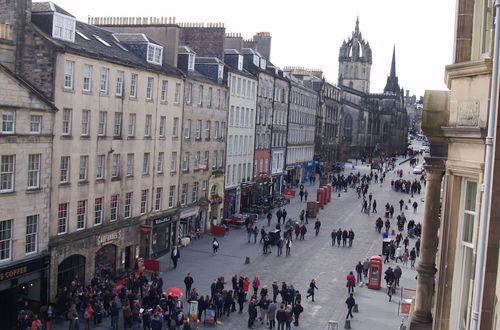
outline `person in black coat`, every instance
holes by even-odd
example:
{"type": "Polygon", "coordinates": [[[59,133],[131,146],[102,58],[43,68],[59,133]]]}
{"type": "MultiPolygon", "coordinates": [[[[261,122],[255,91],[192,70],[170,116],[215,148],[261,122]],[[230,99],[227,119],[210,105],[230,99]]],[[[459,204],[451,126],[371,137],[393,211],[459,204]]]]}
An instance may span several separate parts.
{"type": "Polygon", "coordinates": [[[248,309],[249,316],[248,323],[248,327],[249,329],[253,329],[253,325],[257,316],[257,311],[255,298],[254,300],[253,297],[249,304],[248,309]]]}
{"type": "Polygon", "coordinates": [[[178,250],[177,246],[174,246],[171,252],[171,258],[175,269],[177,266],[178,259],[180,258],[179,248],[178,250]]]}
{"type": "Polygon", "coordinates": [[[336,235],[337,241],[337,245],[339,245],[340,247],[342,236],[342,232],[341,228],[339,228],[336,235]]]}
{"type": "Polygon", "coordinates": [[[188,273],[184,280],[185,285],[186,289],[186,297],[188,297],[190,296],[192,284],[194,283],[194,281],[191,275],[191,273],[188,273]]]}
{"type": "Polygon", "coordinates": [[[294,320],[295,318],[294,324],[295,326],[299,326],[299,317],[302,312],[303,312],[303,308],[300,303],[300,301],[296,301],[295,305],[294,305],[292,310],[294,315],[294,320]]]}
{"type": "Polygon", "coordinates": [[[342,241],[343,247],[345,247],[347,242],[348,234],[348,232],[345,228],[344,231],[342,233],[342,241]]]}
{"type": "Polygon", "coordinates": [[[354,308],[355,303],[355,299],[353,297],[353,293],[350,293],[350,295],[347,299],[345,303],[346,303],[348,310],[346,318],[347,319],[348,319],[350,315],[352,319],[353,318],[352,311],[353,306],[354,308]]]}

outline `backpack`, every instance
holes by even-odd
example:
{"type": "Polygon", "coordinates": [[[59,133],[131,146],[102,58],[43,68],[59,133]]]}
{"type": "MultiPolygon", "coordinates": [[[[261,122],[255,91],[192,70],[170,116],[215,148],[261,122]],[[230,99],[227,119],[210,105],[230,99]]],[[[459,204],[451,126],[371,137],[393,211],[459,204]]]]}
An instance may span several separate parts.
{"type": "Polygon", "coordinates": [[[85,310],[84,315],[84,319],[90,319],[90,314],[88,310],[85,310]]]}

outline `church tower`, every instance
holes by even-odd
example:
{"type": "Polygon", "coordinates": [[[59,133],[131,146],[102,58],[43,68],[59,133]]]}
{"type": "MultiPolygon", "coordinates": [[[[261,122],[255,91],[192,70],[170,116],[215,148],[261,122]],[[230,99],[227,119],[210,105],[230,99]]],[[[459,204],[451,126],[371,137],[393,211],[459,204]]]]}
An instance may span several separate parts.
{"type": "Polygon", "coordinates": [[[399,88],[398,78],[396,74],[396,69],[395,50],[395,46],[394,46],[392,59],[391,66],[390,74],[387,78],[386,86],[385,86],[384,90],[384,94],[389,94],[398,95],[401,91],[400,86],[399,88]]]}
{"type": "Polygon", "coordinates": [[[359,19],[357,17],[355,29],[347,41],[344,40],[339,53],[339,71],[338,82],[339,86],[345,86],[368,94],[370,91],[370,74],[372,62],[372,53],[368,42],[363,39],[360,31],[359,30],[359,19]]]}

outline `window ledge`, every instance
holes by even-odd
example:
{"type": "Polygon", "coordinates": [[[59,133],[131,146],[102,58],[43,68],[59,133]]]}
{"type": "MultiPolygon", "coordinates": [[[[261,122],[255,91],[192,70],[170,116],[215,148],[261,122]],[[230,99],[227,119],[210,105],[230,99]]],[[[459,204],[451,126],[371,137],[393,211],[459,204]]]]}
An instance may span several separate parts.
{"type": "Polygon", "coordinates": [[[59,187],[67,187],[71,186],[71,183],[69,182],[60,182],[59,185],[59,187]]]}
{"type": "Polygon", "coordinates": [[[63,91],[69,93],[75,93],[75,90],[72,88],[63,87],[63,91]]]}
{"type": "Polygon", "coordinates": [[[6,191],[4,192],[0,192],[0,195],[4,196],[15,195],[16,195],[16,191],[6,191]]]}
{"type": "Polygon", "coordinates": [[[88,180],[79,180],[78,183],[78,185],[87,185],[89,183],[88,180]]]}
{"type": "Polygon", "coordinates": [[[27,188],[25,192],[28,194],[34,193],[38,193],[42,191],[42,188],[38,187],[34,188],[27,188]]]}
{"type": "Polygon", "coordinates": [[[83,140],[89,140],[91,138],[90,135],[80,135],[80,139],[83,140]]]}
{"type": "Polygon", "coordinates": [[[122,137],[120,136],[113,136],[113,139],[116,140],[122,140],[122,137]]]}
{"type": "Polygon", "coordinates": [[[98,178],[97,180],[96,178],[96,183],[104,183],[105,181],[105,179],[103,178],[98,178]]]}
{"type": "Polygon", "coordinates": [[[126,178],[129,179],[133,179],[134,176],[132,175],[127,175],[126,178]]]}
{"type": "Polygon", "coordinates": [[[117,177],[113,177],[112,176],[111,181],[120,181],[121,180],[121,176],[115,176],[117,177]]]}
{"type": "Polygon", "coordinates": [[[127,136],[127,140],[135,140],[135,136],[127,136]]]}

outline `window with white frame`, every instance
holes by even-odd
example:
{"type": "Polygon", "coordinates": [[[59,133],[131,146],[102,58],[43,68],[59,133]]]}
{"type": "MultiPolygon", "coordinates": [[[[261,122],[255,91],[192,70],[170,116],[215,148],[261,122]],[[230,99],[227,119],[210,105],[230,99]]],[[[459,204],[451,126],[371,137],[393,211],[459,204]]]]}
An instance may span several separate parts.
{"type": "Polygon", "coordinates": [[[191,119],[186,119],[185,121],[184,134],[184,138],[186,139],[190,139],[191,125],[191,119]]]}
{"type": "Polygon", "coordinates": [[[107,112],[105,111],[100,111],[99,114],[98,131],[98,135],[101,136],[105,136],[106,134],[106,128],[107,116],[107,112]]]}
{"type": "Polygon", "coordinates": [[[128,131],[128,137],[135,137],[136,121],[136,115],[135,113],[131,113],[129,114],[128,131]]]}
{"type": "Polygon", "coordinates": [[[198,201],[198,196],[199,182],[195,182],[193,183],[192,194],[192,203],[198,201]]]}
{"type": "Polygon", "coordinates": [[[165,137],[165,130],[166,122],[166,118],[165,116],[161,116],[160,119],[159,128],[158,133],[159,131],[159,137],[165,137]]]}
{"type": "Polygon", "coordinates": [[[137,89],[138,75],[133,73],[131,75],[130,91],[129,96],[132,98],[136,98],[137,96],[137,89]]]}
{"type": "Polygon", "coordinates": [[[181,85],[180,83],[176,83],[175,90],[174,102],[175,104],[179,104],[180,102],[181,85]]]}
{"type": "Polygon", "coordinates": [[[201,106],[203,105],[203,85],[200,85],[198,88],[198,105],[201,106]]]}
{"type": "Polygon", "coordinates": [[[79,200],[77,203],[77,230],[80,230],[85,228],[87,219],[87,200],[79,200]]]}
{"type": "Polygon", "coordinates": [[[221,128],[220,135],[220,139],[223,140],[225,139],[226,128],[226,124],[225,122],[221,122],[221,128]]]}
{"type": "Polygon", "coordinates": [[[167,102],[168,90],[168,81],[166,80],[162,80],[161,89],[161,101],[163,102],[167,102]]]}
{"type": "Polygon", "coordinates": [[[162,199],[163,189],[162,187],[158,187],[156,188],[155,205],[155,211],[160,211],[162,208],[162,199]]]}
{"type": "Polygon", "coordinates": [[[83,91],[86,92],[91,92],[92,90],[92,78],[93,66],[91,65],[86,64],[84,65],[83,80],[83,91]]]}
{"type": "Polygon", "coordinates": [[[162,63],[162,55],[163,47],[153,44],[149,43],[148,45],[147,54],[147,62],[159,65],[163,64],[162,63]]]}
{"type": "Polygon", "coordinates": [[[168,207],[170,208],[174,207],[175,203],[175,191],[176,187],[175,185],[171,185],[169,191],[168,207]]]}
{"type": "Polygon", "coordinates": [[[128,192],[125,194],[124,207],[124,218],[128,218],[132,216],[132,210],[133,196],[133,192],[128,192]]]}
{"type": "Polygon", "coordinates": [[[195,67],[195,54],[189,54],[188,57],[188,71],[194,71],[195,67]]]}
{"type": "Polygon", "coordinates": [[[199,170],[200,168],[200,159],[201,153],[200,151],[196,151],[195,153],[194,162],[194,168],[195,170],[199,170]]]}
{"type": "Polygon", "coordinates": [[[33,253],[37,251],[37,237],[38,223],[39,215],[31,215],[26,217],[26,234],[25,251],[28,255],[28,253],[33,253]]]}
{"type": "Polygon", "coordinates": [[[42,128],[42,115],[30,115],[30,133],[35,134],[41,134],[42,128]]]}
{"type": "Polygon", "coordinates": [[[119,112],[115,112],[114,117],[114,127],[113,134],[114,132],[114,137],[121,137],[122,133],[122,113],[119,112]]]}
{"type": "Polygon", "coordinates": [[[123,96],[124,88],[124,72],[122,71],[117,71],[116,76],[115,95],[120,97],[123,96]]]}
{"type": "Polygon", "coordinates": [[[207,191],[208,187],[208,181],[206,180],[205,179],[202,183],[202,191],[207,191]]]}
{"type": "Polygon", "coordinates": [[[147,83],[146,94],[146,99],[148,100],[152,100],[153,96],[153,90],[154,78],[152,77],[148,77],[147,83]]]}
{"type": "Polygon", "coordinates": [[[184,152],[183,161],[183,168],[182,166],[183,171],[189,171],[189,152],[184,152]]]}
{"type": "Polygon", "coordinates": [[[62,135],[71,135],[72,114],[72,110],[67,108],[65,108],[63,109],[62,128],[62,135]]]}
{"type": "Polygon", "coordinates": [[[212,168],[216,168],[218,163],[218,151],[216,150],[214,150],[213,155],[213,163],[212,168]]]}
{"type": "Polygon", "coordinates": [[[187,203],[187,196],[188,184],[182,184],[181,193],[180,204],[182,205],[186,205],[187,203]]]}
{"type": "Polygon", "coordinates": [[[79,176],[79,180],[80,182],[89,180],[88,179],[88,156],[80,156],[79,176]]]}
{"type": "Polygon", "coordinates": [[[218,166],[219,168],[223,168],[224,166],[224,150],[220,150],[219,153],[218,166]]]}
{"type": "Polygon", "coordinates": [[[143,189],[145,190],[141,190],[141,197],[140,208],[140,212],[141,214],[145,214],[147,212],[148,202],[148,189],[143,189]]]}
{"type": "Polygon", "coordinates": [[[119,207],[119,195],[117,194],[113,195],[112,194],[110,201],[110,221],[114,221],[118,219],[119,207]]]}
{"type": "Polygon", "coordinates": [[[214,134],[215,139],[219,139],[220,137],[220,128],[219,121],[215,121],[215,130],[214,134]]]}
{"type": "Polygon", "coordinates": [[[82,110],[82,114],[81,131],[81,136],[89,136],[90,134],[90,126],[91,114],[90,110],[82,110]]]}
{"type": "Polygon", "coordinates": [[[111,174],[112,178],[116,178],[120,177],[120,154],[113,154],[112,157],[112,172],[111,174]]]}
{"type": "Polygon", "coordinates": [[[11,259],[12,249],[12,225],[13,221],[14,220],[10,219],[8,220],[0,221],[0,260],[7,260],[11,259]]]}
{"type": "Polygon", "coordinates": [[[187,104],[190,104],[192,101],[192,93],[193,85],[192,83],[188,83],[186,86],[185,100],[187,104]]]}
{"type": "Polygon", "coordinates": [[[108,87],[109,73],[109,69],[107,68],[101,68],[100,75],[100,93],[103,94],[108,94],[108,87]]]}
{"type": "Polygon", "coordinates": [[[177,136],[178,138],[179,124],[179,118],[175,117],[174,119],[173,117],[172,130],[172,137],[176,138],[177,136]]]}
{"type": "Polygon", "coordinates": [[[147,175],[149,174],[150,160],[150,153],[144,153],[143,158],[143,168],[142,173],[143,175],[147,175]]]}
{"type": "Polygon", "coordinates": [[[151,114],[147,114],[145,117],[145,131],[144,136],[150,138],[152,134],[152,116],[151,114]]]}
{"type": "Polygon", "coordinates": [[[196,139],[198,139],[198,140],[202,138],[202,132],[201,134],[202,126],[202,120],[197,120],[196,123],[196,139]]]}
{"type": "Polygon", "coordinates": [[[211,135],[211,121],[209,120],[208,119],[205,123],[205,139],[210,139],[211,135]]]}
{"type": "Polygon", "coordinates": [[[69,183],[70,177],[70,157],[68,156],[63,156],[61,157],[60,166],[60,183],[69,183]]]}
{"type": "Polygon", "coordinates": [[[58,229],[57,233],[59,234],[63,234],[67,232],[68,217],[69,207],[69,203],[60,203],[58,206],[58,229]]]}
{"type": "Polygon", "coordinates": [[[457,320],[457,329],[464,330],[469,328],[471,315],[472,285],[474,277],[474,242],[473,238],[476,219],[477,214],[476,209],[477,182],[463,179],[461,192],[462,198],[461,202],[459,224],[460,222],[459,238],[458,242],[459,248],[457,256],[457,268],[462,270],[458,273],[459,279],[460,290],[456,290],[460,296],[459,303],[459,314],[457,320]]]}
{"type": "Polygon", "coordinates": [[[177,152],[172,152],[171,155],[171,167],[170,171],[172,172],[176,172],[177,170],[177,152]]]}
{"type": "Polygon", "coordinates": [[[74,83],[74,64],[76,64],[72,61],[66,61],[65,64],[64,86],[65,89],[73,89],[74,83]]]}
{"type": "Polygon", "coordinates": [[[103,218],[103,197],[98,197],[100,198],[96,198],[94,204],[94,225],[98,225],[102,224],[103,218]]]}
{"type": "Polygon", "coordinates": [[[133,153],[129,153],[128,155],[127,153],[127,161],[126,176],[128,177],[132,177],[134,173],[134,155],[133,153]]]}
{"type": "Polygon", "coordinates": [[[162,174],[164,170],[164,152],[160,152],[158,153],[157,168],[157,173],[162,174]]]}
{"type": "Polygon", "coordinates": [[[30,189],[36,189],[40,187],[40,180],[41,158],[41,154],[32,154],[28,155],[28,181],[27,188],[30,189]]]}

